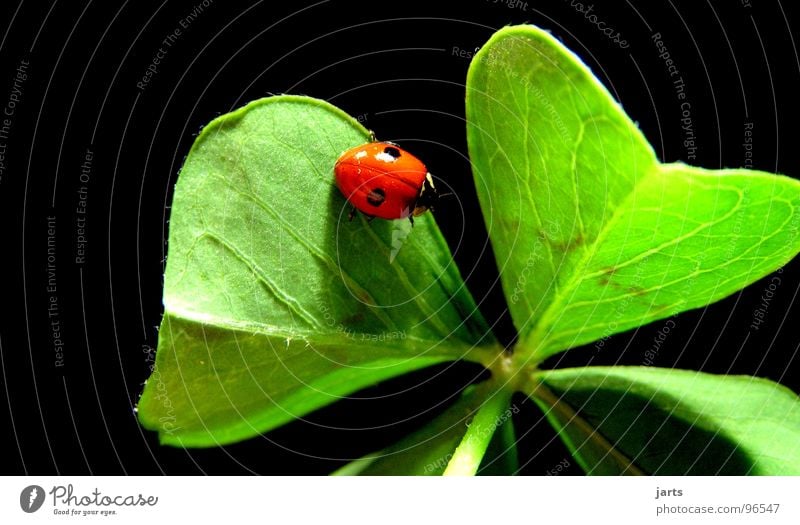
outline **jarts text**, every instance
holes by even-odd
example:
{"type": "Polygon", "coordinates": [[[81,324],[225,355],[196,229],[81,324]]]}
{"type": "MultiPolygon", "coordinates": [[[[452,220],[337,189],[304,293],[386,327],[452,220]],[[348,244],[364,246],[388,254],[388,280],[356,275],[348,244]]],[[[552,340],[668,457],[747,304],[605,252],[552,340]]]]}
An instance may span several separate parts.
{"type": "Polygon", "coordinates": [[[656,494],[654,499],[657,499],[667,497],[679,497],[683,496],[682,489],[674,489],[676,488],[665,489],[658,487],[656,489],[656,494]]]}

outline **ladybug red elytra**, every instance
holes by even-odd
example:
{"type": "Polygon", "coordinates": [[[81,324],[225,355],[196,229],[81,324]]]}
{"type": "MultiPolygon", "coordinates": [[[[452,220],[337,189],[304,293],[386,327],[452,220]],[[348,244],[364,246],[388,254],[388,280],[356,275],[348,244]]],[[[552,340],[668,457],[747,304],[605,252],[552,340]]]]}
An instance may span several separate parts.
{"type": "Polygon", "coordinates": [[[356,208],[370,218],[397,219],[408,217],[413,225],[413,217],[418,216],[434,206],[438,200],[439,196],[433,184],[433,180],[425,165],[417,158],[393,143],[376,141],[354,147],[344,152],[337,161],[334,168],[337,187],[354,208],[349,215],[352,221],[356,208]]]}

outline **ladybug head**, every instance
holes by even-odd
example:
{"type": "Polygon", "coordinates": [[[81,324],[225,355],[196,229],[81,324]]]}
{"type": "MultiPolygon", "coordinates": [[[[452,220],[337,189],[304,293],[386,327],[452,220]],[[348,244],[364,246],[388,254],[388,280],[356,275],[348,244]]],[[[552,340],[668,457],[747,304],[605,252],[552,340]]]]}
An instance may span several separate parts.
{"type": "Polygon", "coordinates": [[[432,177],[430,173],[427,173],[424,181],[414,205],[412,216],[416,217],[422,214],[426,211],[430,209],[432,210],[439,200],[439,194],[434,186],[432,177]]]}

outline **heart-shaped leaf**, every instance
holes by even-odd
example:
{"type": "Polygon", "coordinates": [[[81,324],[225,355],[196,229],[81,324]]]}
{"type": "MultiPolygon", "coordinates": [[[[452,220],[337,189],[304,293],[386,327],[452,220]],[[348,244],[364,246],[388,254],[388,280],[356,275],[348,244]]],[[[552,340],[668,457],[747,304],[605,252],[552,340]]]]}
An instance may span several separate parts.
{"type": "Polygon", "coordinates": [[[691,371],[641,367],[615,367],[574,368],[539,372],[535,379],[546,386],[531,385],[530,392],[586,472],[592,474],[623,474],[637,473],[671,475],[747,475],[800,475],[800,398],[785,387],[767,380],[746,376],[720,376],[691,371]]]}
{"type": "Polygon", "coordinates": [[[369,384],[435,363],[463,358],[488,362],[496,351],[493,338],[464,285],[447,246],[429,213],[419,218],[410,235],[394,221],[347,221],[349,208],[334,184],[333,165],[343,151],[368,140],[368,132],[350,117],[328,103],[303,97],[283,96],[259,100],[213,121],[198,137],[180,173],[173,200],[164,295],[165,312],[160,331],[156,366],[138,405],[139,416],[145,427],[159,431],[162,443],[185,446],[210,446],[238,441],[269,430],[369,384]]]}
{"type": "Polygon", "coordinates": [[[724,298],[788,262],[800,249],[800,182],[784,177],[744,170],[709,171],[678,164],[660,165],[645,138],[588,68],[549,33],[528,25],[499,30],[476,56],[470,68],[467,85],[468,140],[477,189],[513,319],[520,335],[517,350],[537,362],[560,351],[724,298]]]}

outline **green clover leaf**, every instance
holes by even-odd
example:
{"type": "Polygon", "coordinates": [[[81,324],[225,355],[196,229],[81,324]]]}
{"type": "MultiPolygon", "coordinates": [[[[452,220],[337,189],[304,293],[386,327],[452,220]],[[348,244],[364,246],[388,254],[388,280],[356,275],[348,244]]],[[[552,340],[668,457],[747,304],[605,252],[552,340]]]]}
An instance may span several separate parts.
{"type": "Polygon", "coordinates": [[[421,430],[338,471],[342,474],[435,474],[514,473],[517,463],[510,400],[515,391],[532,397],[588,474],[705,473],[800,474],[800,402],[795,394],[768,380],[642,367],[591,367],[541,371],[541,361],[567,349],[720,300],[784,265],[800,251],[800,183],[790,178],[749,170],[706,170],[681,164],[661,164],[641,132],[586,66],[550,34],[530,25],[500,29],[475,56],[467,78],[467,133],[475,183],[518,339],[514,349],[501,349],[479,313],[430,214],[422,217],[397,251],[399,227],[392,221],[347,222],[347,204],[333,185],[333,164],[341,152],[368,139],[368,132],[337,108],[308,97],[281,96],[260,100],[212,122],[198,137],[180,174],[173,205],[157,363],[139,404],[139,419],[171,446],[211,446],[238,441],[267,431],[370,384],[432,364],[465,358],[491,370],[491,380],[468,388],[452,406],[421,430]]]}

